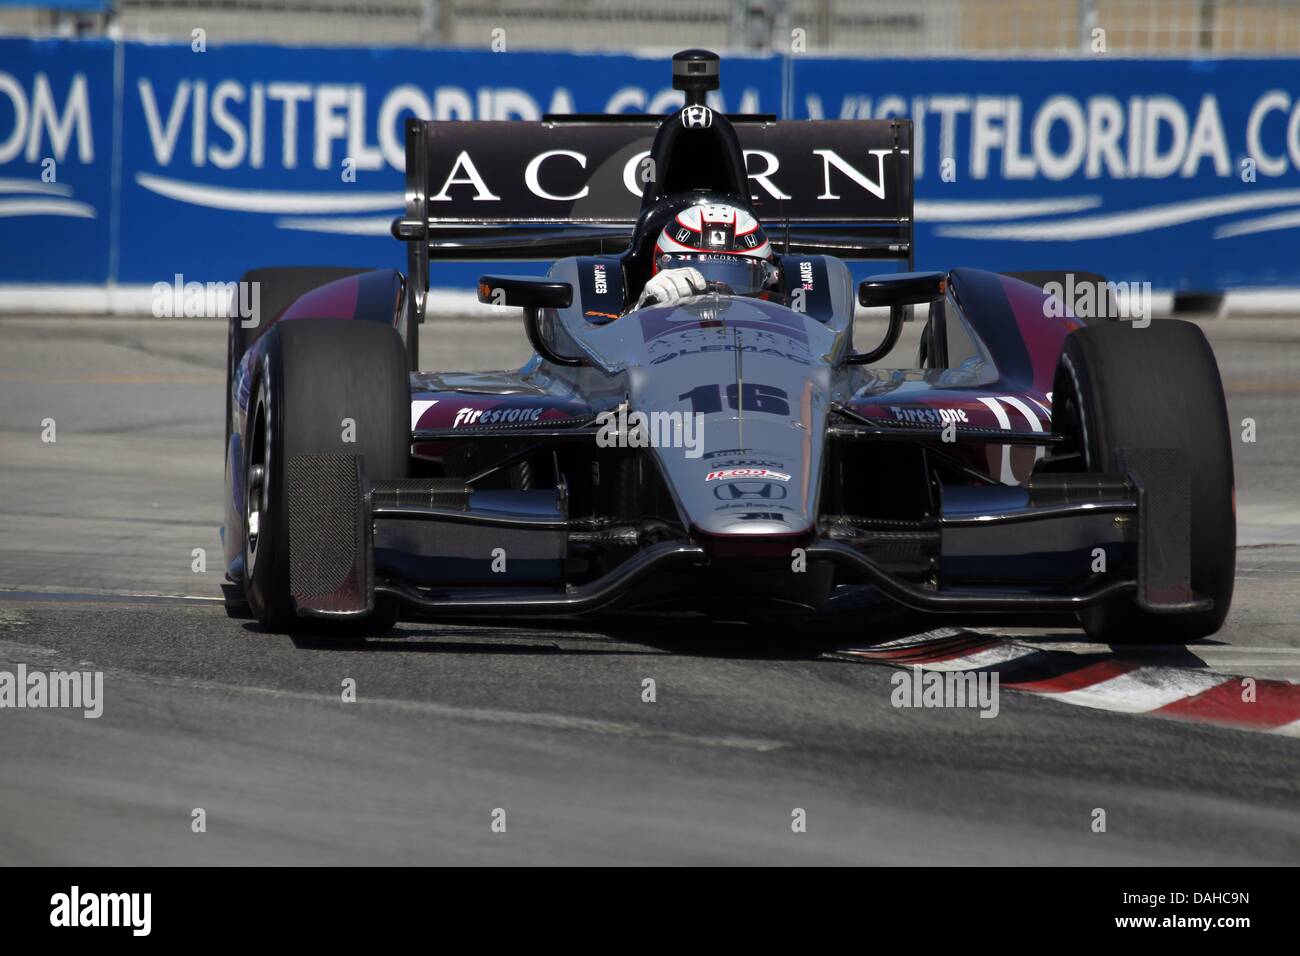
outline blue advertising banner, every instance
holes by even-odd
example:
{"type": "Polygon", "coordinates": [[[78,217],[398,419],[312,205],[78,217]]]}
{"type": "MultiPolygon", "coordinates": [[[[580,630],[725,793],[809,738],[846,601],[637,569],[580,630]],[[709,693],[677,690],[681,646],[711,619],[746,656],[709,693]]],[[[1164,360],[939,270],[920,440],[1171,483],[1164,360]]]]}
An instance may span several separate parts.
{"type": "Polygon", "coordinates": [[[113,212],[113,83],[114,45],[107,41],[0,39],[0,282],[45,283],[104,283],[109,275],[113,212]]]}
{"type": "Polygon", "coordinates": [[[914,120],[918,267],[937,268],[961,265],[997,269],[1081,269],[1120,279],[1148,281],[1164,290],[1221,290],[1241,287],[1300,286],[1300,71],[1295,60],[1144,60],[1100,57],[1064,60],[794,60],[787,104],[796,118],[908,116],[914,120]]]}
{"type": "MultiPolygon", "coordinates": [[[[666,112],[682,102],[663,59],[577,54],[399,50],[328,50],[250,46],[212,48],[199,55],[188,47],[131,45],[127,48],[124,95],[122,283],[154,282],[178,272],[205,281],[216,266],[227,279],[257,265],[340,264],[385,267],[404,264],[405,251],[389,234],[389,224],[403,210],[405,118],[536,120],[551,112],[666,112]]],[[[717,106],[735,111],[777,110],[781,78],[769,59],[728,60],[728,90],[717,106]]],[[[433,273],[435,283],[472,285],[480,269],[463,264],[433,273]]]]}
{"type": "MultiPolygon", "coordinates": [[[[402,122],[409,116],[449,119],[538,119],[547,112],[666,112],[680,102],[663,59],[600,54],[208,46],[14,38],[0,40],[0,283],[147,286],[182,274],[187,281],[229,281],[253,266],[297,264],[404,266],[404,251],[387,230],[403,204],[402,122]]],[[[1291,60],[1142,60],[1103,57],[1061,60],[869,60],[727,56],[717,108],[812,118],[910,116],[915,121],[917,266],[1087,270],[1172,291],[1300,286],[1300,71],[1291,60]]],[[[470,286],[478,266],[435,265],[433,284],[470,286]]]]}

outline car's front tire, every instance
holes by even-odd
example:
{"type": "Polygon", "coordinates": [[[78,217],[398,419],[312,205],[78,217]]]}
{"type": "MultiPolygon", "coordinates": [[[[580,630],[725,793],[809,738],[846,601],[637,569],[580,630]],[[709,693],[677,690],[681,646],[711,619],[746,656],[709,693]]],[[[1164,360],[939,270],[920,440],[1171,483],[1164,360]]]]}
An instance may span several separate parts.
{"type": "MultiPolygon", "coordinates": [[[[393,328],[366,322],[332,319],[303,319],[274,324],[266,333],[267,341],[251,390],[245,450],[244,513],[245,529],[244,586],[249,608],[264,628],[277,631],[300,630],[308,626],[321,630],[321,622],[298,618],[289,588],[289,539],[286,470],[288,462],[296,455],[360,455],[364,473],[371,481],[405,478],[409,453],[409,388],[406,357],[399,334],[393,328]]],[[[395,621],[395,607],[382,601],[368,617],[344,622],[344,629],[374,633],[389,629],[395,621]]]]}
{"type": "Polygon", "coordinates": [[[1116,474],[1120,471],[1119,449],[1183,449],[1190,471],[1190,586],[1196,594],[1213,599],[1212,610],[1159,614],[1142,608],[1127,595],[1081,612],[1081,622],[1092,639],[1107,642],[1185,642],[1213,634],[1222,626],[1230,605],[1234,586],[1236,533],[1231,439],[1222,382],[1211,348],[1199,326],[1179,320],[1162,320],[1141,328],[1126,322],[1098,323],[1072,332],[1066,340],[1055,376],[1053,398],[1053,430],[1069,435],[1082,471],[1116,474]]]}

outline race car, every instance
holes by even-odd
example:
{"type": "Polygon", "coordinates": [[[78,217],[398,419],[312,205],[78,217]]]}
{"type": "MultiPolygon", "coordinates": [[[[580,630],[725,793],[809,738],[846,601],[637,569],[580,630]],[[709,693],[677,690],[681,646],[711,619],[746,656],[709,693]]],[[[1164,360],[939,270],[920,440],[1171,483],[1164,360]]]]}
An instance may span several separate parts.
{"type": "Polygon", "coordinates": [[[261,317],[230,320],[224,537],[230,595],[270,630],[329,627],[380,634],[402,617],[504,618],[657,612],[765,622],[842,607],[890,607],[990,621],[1074,622],[1099,641],[1193,640],[1221,627],[1233,593],[1235,550],[1233,466],[1224,394],[1214,356],[1198,326],[1179,321],[1129,322],[1075,317],[1044,274],[914,270],[910,120],[786,121],[763,115],[726,115],[708,105],[721,71],[715,54],[691,49],[673,57],[673,81],[686,103],[670,116],[562,115],[531,122],[406,121],[406,210],[391,229],[407,246],[408,271],[311,268],[256,269],[242,280],[260,283],[261,317]],[[420,350],[438,356],[439,324],[428,312],[431,260],[552,260],[546,276],[482,276],[479,299],[521,312],[534,357],[519,370],[469,373],[421,371],[420,350]],[[643,295],[664,265],[664,229],[705,222],[701,207],[737,209],[765,226],[768,258],[661,303],[643,295]],[[873,368],[896,344],[906,321],[925,312],[915,368],[873,368]],[[854,305],[889,315],[882,341],[864,350],[854,305]],[[845,260],[877,260],[899,266],[855,284],[845,260]]]}

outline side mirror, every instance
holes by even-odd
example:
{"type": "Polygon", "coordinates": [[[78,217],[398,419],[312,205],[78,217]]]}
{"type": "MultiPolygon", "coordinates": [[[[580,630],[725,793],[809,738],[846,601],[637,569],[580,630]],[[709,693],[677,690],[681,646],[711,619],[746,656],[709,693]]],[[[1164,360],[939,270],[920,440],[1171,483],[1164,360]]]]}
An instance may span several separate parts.
{"type": "Polygon", "coordinates": [[[845,364],[868,364],[888,354],[898,342],[910,305],[940,301],[945,297],[947,290],[947,274],[943,272],[911,272],[887,274],[869,277],[861,282],[858,289],[858,303],[865,307],[888,307],[890,311],[889,325],[883,341],[876,348],[864,353],[851,353],[844,358],[845,364]]]}
{"type": "Polygon", "coordinates": [[[912,272],[873,276],[865,279],[859,284],[858,295],[859,304],[865,307],[893,307],[938,301],[944,298],[947,290],[947,275],[943,272],[912,272]]]}
{"type": "Polygon", "coordinates": [[[568,308],[573,302],[573,291],[570,283],[546,278],[519,276],[497,276],[485,275],[480,277],[477,288],[479,301],[486,304],[523,307],[525,330],[531,345],[540,356],[556,365],[577,366],[588,364],[584,358],[559,355],[548,343],[542,329],[541,310],[568,308]]]}
{"type": "Polygon", "coordinates": [[[522,276],[498,276],[484,275],[479,278],[477,291],[479,301],[486,304],[520,307],[536,309],[549,308],[554,309],[570,307],[573,300],[572,286],[566,282],[545,278],[522,276]]]}

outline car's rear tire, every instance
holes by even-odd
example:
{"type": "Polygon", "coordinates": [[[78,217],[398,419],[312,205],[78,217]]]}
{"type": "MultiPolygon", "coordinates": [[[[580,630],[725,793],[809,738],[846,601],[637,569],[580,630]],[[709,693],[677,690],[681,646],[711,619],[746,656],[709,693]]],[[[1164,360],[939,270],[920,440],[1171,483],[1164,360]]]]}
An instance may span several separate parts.
{"type": "Polygon", "coordinates": [[[1210,345],[1197,325],[1177,320],[1163,320],[1141,328],[1126,322],[1101,322],[1072,332],[1066,339],[1053,385],[1053,430],[1069,435],[1083,471],[1116,474],[1120,469],[1116,452],[1122,448],[1179,448],[1187,452],[1191,478],[1190,518],[1191,522],[1190,584],[1194,593],[1214,600],[1211,611],[1156,613],[1141,609],[1131,596],[1120,597],[1081,612],[1080,621],[1092,639],[1108,642],[1185,642],[1212,634],[1221,627],[1231,603],[1235,574],[1236,527],[1231,439],[1222,382],[1210,345]]]}
{"type": "MultiPolygon", "coordinates": [[[[406,357],[400,336],[393,328],[373,323],[334,319],[302,319],[273,324],[250,393],[249,431],[245,439],[244,521],[245,525],[244,583],[249,609],[265,628],[282,631],[309,628],[325,633],[319,620],[298,618],[289,590],[289,539],[286,479],[286,464],[296,455],[360,455],[364,473],[370,481],[405,478],[409,454],[409,386],[406,357]],[[351,442],[344,442],[344,419],[351,419],[351,442]]],[[[382,601],[369,616],[340,622],[339,631],[382,632],[395,623],[395,607],[382,601]]]]}

